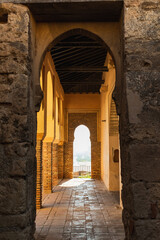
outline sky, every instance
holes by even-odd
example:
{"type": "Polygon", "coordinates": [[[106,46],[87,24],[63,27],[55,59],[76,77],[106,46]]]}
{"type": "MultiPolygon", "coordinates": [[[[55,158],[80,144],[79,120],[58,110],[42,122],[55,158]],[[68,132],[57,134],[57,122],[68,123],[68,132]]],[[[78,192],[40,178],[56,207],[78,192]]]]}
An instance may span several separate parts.
{"type": "Polygon", "coordinates": [[[74,155],[76,155],[76,153],[81,153],[86,152],[90,153],[91,151],[90,133],[89,129],[85,126],[83,125],[81,125],[77,127],[74,134],[75,139],[74,140],[74,146],[73,144],[74,151],[74,155]]]}

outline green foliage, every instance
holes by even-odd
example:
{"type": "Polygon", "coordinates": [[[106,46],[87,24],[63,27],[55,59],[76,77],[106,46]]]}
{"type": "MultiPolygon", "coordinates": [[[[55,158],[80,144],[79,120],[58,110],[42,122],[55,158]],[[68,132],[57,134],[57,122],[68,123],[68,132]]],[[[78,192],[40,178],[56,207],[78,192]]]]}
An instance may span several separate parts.
{"type": "Polygon", "coordinates": [[[77,153],[76,156],[76,160],[79,162],[91,162],[91,158],[89,153],[87,152],[83,152],[85,153],[77,153]]]}
{"type": "Polygon", "coordinates": [[[91,176],[88,172],[86,175],[82,175],[77,178],[91,178],[91,176]]]}

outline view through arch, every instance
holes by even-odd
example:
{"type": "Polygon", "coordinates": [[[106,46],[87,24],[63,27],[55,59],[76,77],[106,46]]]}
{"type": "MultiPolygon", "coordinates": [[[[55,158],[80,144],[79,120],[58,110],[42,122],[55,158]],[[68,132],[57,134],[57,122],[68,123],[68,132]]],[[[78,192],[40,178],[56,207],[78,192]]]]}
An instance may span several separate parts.
{"type": "Polygon", "coordinates": [[[75,130],[74,134],[73,151],[73,177],[79,177],[90,178],[91,176],[91,148],[90,133],[89,129],[84,125],[79,125],[75,130]]]}

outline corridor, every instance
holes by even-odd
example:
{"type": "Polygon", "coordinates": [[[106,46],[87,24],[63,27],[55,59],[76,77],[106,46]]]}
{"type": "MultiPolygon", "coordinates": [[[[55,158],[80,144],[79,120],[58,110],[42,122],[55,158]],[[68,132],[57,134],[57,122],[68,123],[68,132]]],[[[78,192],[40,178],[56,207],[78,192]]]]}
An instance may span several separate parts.
{"type": "Polygon", "coordinates": [[[80,239],[83,240],[98,240],[102,239],[109,240],[124,240],[124,232],[122,223],[121,219],[122,211],[118,204],[118,199],[115,193],[108,192],[103,182],[99,180],[87,179],[80,179],[75,179],[65,180],[61,181],[60,184],[55,187],[53,193],[46,195],[43,202],[43,209],[37,210],[36,227],[36,232],[35,236],[36,240],[62,240],[60,239],[69,240],[69,239],[74,240],[80,239]]]}

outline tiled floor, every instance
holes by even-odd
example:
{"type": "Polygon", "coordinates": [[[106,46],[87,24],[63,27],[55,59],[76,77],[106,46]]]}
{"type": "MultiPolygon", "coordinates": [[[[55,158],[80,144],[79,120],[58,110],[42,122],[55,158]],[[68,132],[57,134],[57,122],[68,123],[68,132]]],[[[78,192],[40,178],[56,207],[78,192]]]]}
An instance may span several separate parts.
{"type": "Polygon", "coordinates": [[[114,194],[109,193],[106,188],[103,182],[98,180],[82,179],[73,179],[69,180],[63,180],[59,185],[54,188],[54,193],[47,195],[45,199],[43,204],[43,208],[37,211],[37,218],[36,222],[37,226],[35,237],[38,240],[62,240],[60,239],[69,240],[75,240],[79,239],[84,240],[99,240],[103,239],[108,240],[124,240],[124,232],[122,223],[121,218],[121,210],[118,205],[114,194]]]}

